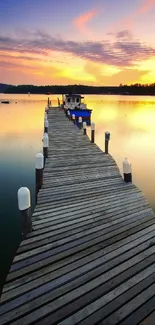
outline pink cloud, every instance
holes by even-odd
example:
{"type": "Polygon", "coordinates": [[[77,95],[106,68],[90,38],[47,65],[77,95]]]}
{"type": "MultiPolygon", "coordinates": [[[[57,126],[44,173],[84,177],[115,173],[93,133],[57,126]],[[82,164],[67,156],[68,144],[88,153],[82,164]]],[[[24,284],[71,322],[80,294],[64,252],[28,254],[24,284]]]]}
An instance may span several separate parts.
{"type": "Polygon", "coordinates": [[[127,24],[128,28],[131,28],[133,24],[133,23],[135,20],[136,19],[140,16],[146,13],[152,9],[155,5],[155,0],[143,0],[141,4],[137,9],[138,10],[135,10],[131,16],[126,19],[126,26],[127,24]]]}
{"type": "Polygon", "coordinates": [[[93,9],[87,12],[82,14],[74,19],[74,24],[79,31],[83,33],[84,32],[88,34],[92,34],[91,30],[88,28],[87,23],[94,18],[97,14],[97,10],[93,9]]]}
{"type": "Polygon", "coordinates": [[[155,0],[143,0],[142,4],[137,11],[138,14],[142,14],[147,12],[151,10],[154,5],[155,7],[155,0]]]}
{"type": "Polygon", "coordinates": [[[150,11],[155,5],[155,0],[142,0],[140,5],[138,6],[136,10],[134,10],[131,14],[116,22],[111,26],[110,27],[118,30],[119,28],[124,29],[124,25],[125,27],[125,29],[133,29],[135,21],[142,15],[143,15],[150,11]]]}

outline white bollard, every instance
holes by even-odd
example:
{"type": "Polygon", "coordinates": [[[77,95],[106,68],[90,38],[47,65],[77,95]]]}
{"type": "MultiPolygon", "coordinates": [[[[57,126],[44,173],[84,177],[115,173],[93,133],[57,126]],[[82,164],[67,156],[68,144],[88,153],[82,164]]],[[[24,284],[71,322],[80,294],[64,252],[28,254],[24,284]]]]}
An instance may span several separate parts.
{"type": "Polygon", "coordinates": [[[37,195],[39,191],[42,186],[43,182],[43,175],[44,161],[44,157],[42,153],[38,153],[36,156],[36,203],[37,201],[37,195]]]}
{"type": "Polygon", "coordinates": [[[72,118],[74,125],[76,123],[75,116],[75,114],[72,114],[72,118]]]}
{"type": "Polygon", "coordinates": [[[128,183],[128,182],[132,182],[132,176],[131,165],[126,157],[125,160],[123,162],[123,167],[124,181],[128,183]]]}
{"type": "Polygon", "coordinates": [[[47,116],[44,116],[44,124],[45,126],[45,122],[48,121],[47,116]]]}
{"type": "Polygon", "coordinates": [[[91,125],[91,142],[94,143],[95,139],[95,123],[92,122],[91,125]]]}
{"type": "Polygon", "coordinates": [[[26,187],[21,187],[18,191],[17,195],[18,199],[18,206],[20,213],[21,216],[22,230],[23,237],[25,238],[28,233],[32,231],[32,227],[31,212],[31,207],[30,192],[28,188],[26,187]]]}
{"type": "Polygon", "coordinates": [[[67,110],[67,114],[69,121],[70,119],[70,112],[71,111],[67,110]]]}
{"type": "Polygon", "coordinates": [[[44,123],[44,132],[47,133],[48,133],[48,130],[49,124],[48,120],[45,120],[44,123]]]}
{"type": "Polygon", "coordinates": [[[44,162],[45,165],[45,161],[47,157],[48,159],[48,150],[49,142],[49,138],[47,133],[44,133],[43,140],[43,148],[44,162]]]}
{"type": "Polygon", "coordinates": [[[83,125],[84,135],[88,134],[87,133],[87,126],[86,122],[83,122],[83,125]]]}
{"type": "Polygon", "coordinates": [[[78,120],[78,125],[81,130],[82,127],[82,117],[79,117],[78,120]]]}

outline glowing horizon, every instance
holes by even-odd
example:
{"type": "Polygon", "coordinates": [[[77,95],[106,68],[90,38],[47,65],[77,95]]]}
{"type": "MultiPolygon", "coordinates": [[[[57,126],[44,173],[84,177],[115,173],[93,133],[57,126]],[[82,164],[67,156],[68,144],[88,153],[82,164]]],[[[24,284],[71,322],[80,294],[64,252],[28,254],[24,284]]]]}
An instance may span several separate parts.
{"type": "Polygon", "coordinates": [[[77,2],[64,0],[63,5],[61,0],[45,0],[44,5],[42,0],[33,1],[29,0],[9,0],[0,4],[0,82],[10,84],[34,84],[38,85],[53,84],[73,84],[102,85],[113,85],[137,83],[150,83],[155,82],[155,43],[153,32],[155,25],[154,19],[155,9],[155,0],[133,0],[129,1],[115,0],[104,1],[86,0],[84,4],[82,0],[77,2]]]}

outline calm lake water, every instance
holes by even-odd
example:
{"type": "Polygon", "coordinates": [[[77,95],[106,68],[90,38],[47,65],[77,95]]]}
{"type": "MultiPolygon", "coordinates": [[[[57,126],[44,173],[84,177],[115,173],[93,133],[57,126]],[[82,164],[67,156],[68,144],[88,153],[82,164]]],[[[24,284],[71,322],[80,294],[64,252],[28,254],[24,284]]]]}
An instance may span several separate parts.
{"type": "MultiPolygon", "coordinates": [[[[8,95],[0,94],[0,100],[11,100],[11,105],[0,104],[0,286],[2,286],[4,279],[16,250],[20,242],[21,238],[20,222],[17,204],[17,191],[21,186],[25,186],[29,188],[31,192],[32,210],[34,206],[35,160],[36,153],[41,152],[42,148],[43,123],[44,111],[48,96],[44,95],[8,95]]],[[[133,181],[144,193],[154,210],[155,210],[155,97],[110,96],[92,96],[85,96],[85,101],[88,105],[88,107],[93,109],[92,120],[96,125],[96,142],[100,148],[104,149],[104,135],[105,131],[109,131],[111,135],[109,150],[122,172],[122,161],[126,156],[132,164],[133,181]]],[[[54,107],[57,105],[57,96],[50,96],[54,107]]]]}

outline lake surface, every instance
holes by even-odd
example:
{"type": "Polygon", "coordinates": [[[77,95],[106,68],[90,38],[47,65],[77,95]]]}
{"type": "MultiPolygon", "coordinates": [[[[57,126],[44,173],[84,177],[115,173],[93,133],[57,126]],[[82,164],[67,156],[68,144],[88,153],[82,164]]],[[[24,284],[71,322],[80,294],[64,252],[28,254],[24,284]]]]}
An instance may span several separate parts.
{"type": "MultiPolygon", "coordinates": [[[[35,157],[38,152],[42,152],[42,143],[44,112],[48,96],[44,95],[8,95],[0,94],[0,100],[11,100],[11,105],[0,104],[0,287],[2,287],[6,273],[7,273],[12,259],[20,242],[21,238],[20,220],[18,212],[17,201],[17,191],[21,186],[25,186],[29,188],[31,192],[32,211],[34,207],[35,179],[35,157]]],[[[92,95],[90,96],[85,96],[85,101],[88,105],[88,107],[93,109],[92,120],[96,126],[95,142],[104,150],[104,135],[105,131],[110,131],[111,137],[109,151],[116,161],[122,173],[122,162],[125,157],[129,159],[132,165],[133,181],[144,193],[154,210],[155,210],[155,97],[118,96],[104,95],[98,96],[92,95]]],[[[50,96],[54,107],[57,105],[57,96],[50,96]]]]}

